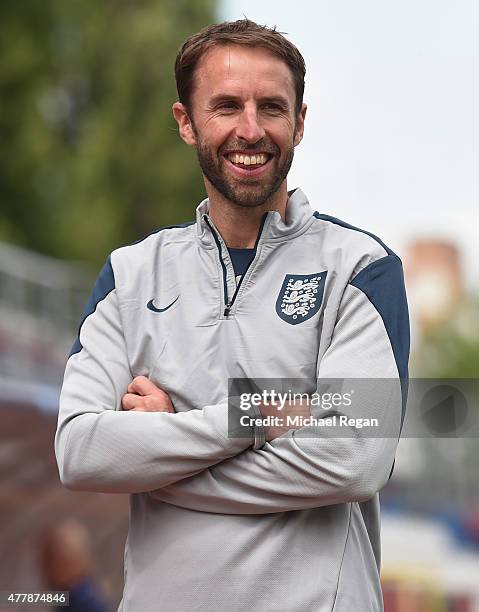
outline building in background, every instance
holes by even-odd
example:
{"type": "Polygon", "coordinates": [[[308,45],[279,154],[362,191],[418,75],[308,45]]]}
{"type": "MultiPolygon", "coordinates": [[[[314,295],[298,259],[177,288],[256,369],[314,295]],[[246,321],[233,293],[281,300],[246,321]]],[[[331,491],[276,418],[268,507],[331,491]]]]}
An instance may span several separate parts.
{"type": "Polygon", "coordinates": [[[408,246],[404,260],[409,302],[416,322],[419,326],[421,331],[429,331],[448,320],[465,298],[465,291],[459,250],[454,243],[438,239],[417,239],[408,246]]]}

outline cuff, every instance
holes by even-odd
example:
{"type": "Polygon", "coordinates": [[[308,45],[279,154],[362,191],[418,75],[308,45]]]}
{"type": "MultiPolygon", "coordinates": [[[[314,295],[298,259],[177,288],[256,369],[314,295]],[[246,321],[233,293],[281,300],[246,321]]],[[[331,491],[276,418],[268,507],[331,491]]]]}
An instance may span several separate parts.
{"type": "Polygon", "coordinates": [[[265,435],[264,428],[262,424],[262,415],[258,406],[251,406],[246,410],[241,408],[240,397],[233,396],[228,398],[228,438],[249,438],[254,449],[261,448],[265,443],[265,435]]]}

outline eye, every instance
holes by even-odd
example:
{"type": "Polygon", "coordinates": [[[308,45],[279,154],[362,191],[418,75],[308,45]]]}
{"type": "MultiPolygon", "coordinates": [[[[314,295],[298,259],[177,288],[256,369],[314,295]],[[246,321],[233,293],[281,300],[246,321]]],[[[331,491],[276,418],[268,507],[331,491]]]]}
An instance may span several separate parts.
{"type": "Polygon", "coordinates": [[[222,103],[217,106],[217,110],[223,111],[227,111],[234,110],[237,108],[237,104],[235,102],[231,101],[227,101],[222,103]]]}
{"type": "Polygon", "coordinates": [[[279,104],[271,102],[272,103],[265,103],[262,108],[268,112],[272,112],[275,113],[284,111],[283,110],[283,109],[279,104]]]}

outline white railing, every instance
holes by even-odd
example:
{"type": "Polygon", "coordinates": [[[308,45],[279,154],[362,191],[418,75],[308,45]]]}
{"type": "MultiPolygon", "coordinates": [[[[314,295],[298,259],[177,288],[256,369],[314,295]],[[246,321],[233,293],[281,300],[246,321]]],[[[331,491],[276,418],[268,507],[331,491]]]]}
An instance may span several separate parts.
{"type": "Polygon", "coordinates": [[[9,244],[0,243],[0,384],[7,396],[15,395],[15,388],[19,386],[18,399],[29,400],[29,396],[38,397],[38,389],[45,389],[39,398],[39,404],[52,404],[44,398],[53,397],[61,382],[61,378],[67,355],[76,335],[81,314],[86,303],[92,284],[92,279],[81,264],[68,263],[9,244]]]}

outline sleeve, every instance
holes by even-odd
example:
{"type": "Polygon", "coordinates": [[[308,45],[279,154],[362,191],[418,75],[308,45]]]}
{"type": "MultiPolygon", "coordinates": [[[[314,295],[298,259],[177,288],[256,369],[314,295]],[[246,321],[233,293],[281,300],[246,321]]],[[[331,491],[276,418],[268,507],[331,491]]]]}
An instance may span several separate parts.
{"type": "Polygon", "coordinates": [[[342,437],[323,428],[307,427],[295,430],[257,449],[250,449],[190,477],[151,493],[159,500],[183,507],[206,512],[249,514],[280,512],[369,499],[385,485],[391,473],[404,412],[408,373],[409,341],[409,318],[401,262],[397,256],[389,255],[368,265],[349,283],[343,294],[330,345],[317,367],[318,389],[323,381],[337,379],[360,382],[366,385],[366,394],[342,414],[348,418],[366,414],[382,421],[381,434],[358,435],[350,430],[342,437]]]}
{"type": "MultiPolygon", "coordinates": [[[[119,493],[137,493],[159,488],[193,475],[244,450],[254,443],[254,429],[247,429],[243,437],[228,437],[228,402],[174,414],[121,411],[121,400],[133,378],[129,366],[125,341],[122,329],[112,266],[109,258],[99,276],[66,367],[61,393],[57,429],[55,437],[55,450],[61,482],[69,489],[119,493]]],[[[229,423],[231,430],[231,417],[236,422],[233,406],[229,423]]],[[[237,407],[238,425],[241,413],[237,407]]]]}

